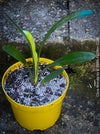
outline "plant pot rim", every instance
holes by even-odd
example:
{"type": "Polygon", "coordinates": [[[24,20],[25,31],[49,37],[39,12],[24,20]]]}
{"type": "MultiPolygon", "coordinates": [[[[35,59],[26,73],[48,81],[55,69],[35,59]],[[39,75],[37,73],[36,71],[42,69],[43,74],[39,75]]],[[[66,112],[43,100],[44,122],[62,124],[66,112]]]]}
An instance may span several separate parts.
{"type": "MultiPolygon", "coordinates": [[[[22,107],[26,109],[29,108],[33,110],[33,109],[38,110],[42,108],[42,109],[46,108],[50,108],[48,107],[58,104],[58,100],[59,102],[59,103],[63,100],[65,96],[68,89],[69,83],[69,78],[65,70],[63,71],[63,75],[65,78],[67,82],[67,85],[65,90],[61,96],[56,100],[48,104],[40,106],[28,106],[20,104],[16,102],[12,99],[11,98],[6,92],[4,88],[4,83],[6,80],[10,72],[14,71],[15,70],[19,67],[23,67],[24,65],[20,62],[18,62],[14,64],[9,67],[5,72],[2,79],[2,87],[5,94],[7,98],[11,103],[15,104],[16,108],[17,106],[22,107]]],[[[48,63],[49,64],[53,62],[53,60],[50,60],[46,58],[39,58],[39,61],[45,64],[48,63]]],[[[33,59],[31,58],[27,58],[26,61],[29,62],[29,61],[33,62],[33,59]]],[[[55,66],[55,69],[60,68],[62,67],[60,66],[55,66]]]]}

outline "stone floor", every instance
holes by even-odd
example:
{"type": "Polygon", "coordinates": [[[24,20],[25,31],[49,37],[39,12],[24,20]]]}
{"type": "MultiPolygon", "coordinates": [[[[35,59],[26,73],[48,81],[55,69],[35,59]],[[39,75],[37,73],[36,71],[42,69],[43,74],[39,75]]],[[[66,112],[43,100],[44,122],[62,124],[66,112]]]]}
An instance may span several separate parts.
{"type": "MultiPolygon", "coordinates": [[[[51,26],[57,21],[64,16],[71,12],[83,9],[91,9],[96,13],[92,16],[89,16],[81,19],[77,19],[68,23],[64,25],[53,33],[48,40],[51,44],[47,45],[43,52],[43,56],[49,57],[49,56],[53,57],[50,59],[55,59],[62,55],[61,48],[62,47],[63,54],[69,47],[64,45],[68,44],[71,51],[81,51],[85,50],[97,53],[97,45],[99,48],[100,40],[99,41],[100,33],[100,0],[85,0],[84,2],[81,0],[22,0],[0,0],[0,82],[4,72],[7,68],[9,66],[15,62],[12,58],[7,55],[2,51],[1,47],[5,44],[13,42],[14,44],[18,43],[17,46],[23,50],[27,48],[21,43],[26,43],[25,39],[21,35],[5,16],[4,12],[7,12],[22,29],[28,30],[32,33],[34,37],[36,42],[41,42],[44,36],[51,26]],[[53,47],[50,50],[50,46],[55,44],[57,41],[57,49],[53,47]],[[57,50],[53,54],[49,52],[49,50],[53,51],[52,49],[57,50]],[[61,46],[58,51],[59,42],[61,46]]],[[[67,66],[66,70],[68,73],[70,80],[70,85],[62,106],[62,111],[60,117],[54,126],[44,131],[30,131],[23,128],[18,124],[14,117],[11,107],[4,94],[0,83],[0,134],[100,134],[100,98],[97,94],[97,70],[96,68],[98,59],[96,59],[91,62],[87,62],[83,64],[69,66],[71,67],[69,69],[67,66]]],[[[26,55],[28,53],[25,51],[26,55]]]]}
{"type": "Polygon", "coordinates": [[[86,1],[80,0],[40,0],[20,0],[8,0],[10,1],[3,0],[6,2],[1,2],[0,9],[0,34],[0,38],[5,38],[10,42],[15,41],[13,42],[17,42],[21,43],[26,41],[25,40],[11,23],[6,17],[4,13],[6,11],[9,15],[22,29],[30,31],[34,37],[36,42],[41,41],[46,33],[51,27],[54,24],[60,19],[70,13],[74,11],[83,10],[88,9],[86,10],[91,10],[95,13],[94,15],[79,19],[74,20],[64,25],[56,30],[50,37],[48,41],[53,42],[63,42],[63,38],[69,36],[74,39],[78,40],[91,39],[95,39],[95,38],[100,36],[100,26],[99,28],[100,22],[100,1],[98,0],[84,0],[86,1]]]}

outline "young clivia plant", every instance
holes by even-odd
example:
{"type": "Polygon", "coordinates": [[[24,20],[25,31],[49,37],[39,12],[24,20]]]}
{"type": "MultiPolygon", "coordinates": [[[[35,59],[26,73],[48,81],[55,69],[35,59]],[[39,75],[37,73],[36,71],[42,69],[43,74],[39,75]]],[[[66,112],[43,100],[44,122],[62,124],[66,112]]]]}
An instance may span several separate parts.
{"type": "Polygon", "coordinates": [[[30,32],[25,30],[21,30],[17,24],[6,14],[7,17],[24,36],[26,39],[30,48],[32,54],[32,58],[25,59],[22,53],[13,46],[9,45],[7,45],[3,46],[3,50],[16,59],[21,62],[14,63],[11,67],[7,69],[3,76],[2,83],[3,90],[7,98],[11,104],[15,117],[15,118],[21,126],[29,130],[44,130],[54,125],[60,115],[61,112],[62,102],[66,94],[69,84],[69,79],[67,74],[63,68],[62,66],[67,65],[83,62],[91,60],[95,58],[95,54],[94,54],[90,52],[75,52],[69,53],[58,59],[54,61],[44,58],[40,58],[41,52],[44,45],[46,41],[54,30],[59,27],[63,25],[65,23],[76,18],[78,18],[86,16],[93,14],[94,13],[90,10],[82,10],[84,11],[80,11],[72,13],[66,16],[60,20],[54,25],[51,28],[47,33],[44,38],[37,53],[34,39],[30,32]]]}
{"type": "MultiPolygon", "coordinates": [[[[54,25],[52,27],[47,33],[44,38],[41,44],[38,52],[36,52],[36,48],[33,36],[32,35],[29,31],[23,30],[21,30],[17,24],[6,14],[6,15],[8,18],[15,26],[20,32],[21,33],[23,34],[27,41],[29,46],[30,46],[31,51],[33,60],[33,73],[32,71],[29,66],[29,65],[21,52],[14,47],[15,46],[7,45],[3,46],[3,50],[7,52],[10,55],[19,61],[20,61],[28,68],[30,75],[32,84],[37,85],[37,84],[42,73],[48,69],[49,68],[55,66],[61,66],[68,65],[72,64],[79,63],[91,60],[95,58],[96,57],[95,54],[94,54],[90,52],[73,52],[69,53],[58,59],[52,63],[47,65],[42,71],[38,77],[39,63],[39,59],[41,54],[42,48],[44,45],[47,39],[48,39],[52,32],[54,32],[57,28],[61,26],[65,23],[76,18],[84,17],[90,15],[94,13],[90,10],[81,10],[83,11],[74,12],[66,16],[60,20],[54,25]]],[[[63,72],[64,69],[63,68],[59,68],[55,70],[54,70],[41,81],[41,85],[45,83],[46,82],[51,81],[49,80],[53,79],[63,72]]]]}

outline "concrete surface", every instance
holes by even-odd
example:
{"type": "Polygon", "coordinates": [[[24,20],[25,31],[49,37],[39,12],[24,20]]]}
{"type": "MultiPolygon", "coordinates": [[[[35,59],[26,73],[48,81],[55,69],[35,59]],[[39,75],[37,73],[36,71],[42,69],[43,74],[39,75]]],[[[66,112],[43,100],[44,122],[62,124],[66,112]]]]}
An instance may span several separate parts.
{"type": "Polygon", "coordinates": [[[78,10],[84,10],[84,9],[88,10],[88,9],[93,11],[94,13],[94,15],[85,17],[86,18],[77,19],[70,22],[70,37],[76,39],[76,40],[91,39],[95,39],[96,37],[100,37],[100,1],[98,0],[73,0],[69,2],[70,12],[72,12],[78,10]]]}
{"type": "Polygon", "coordinates": [[[94,39],[100,35],[100,26],[99,28],[100,22],[100,1],[98,0],[84,0],[86,1],[78,0],[71,0],[73,1],[67,0],[27,0],[14,0],[16,1],[11,0],[8,2],[0,2],[2,3],[0,9],[0,25],[1,23],[0,30],[1,30],[0,35],[0,40],[1,38],[5,38],[10,42],[15,41],[21,43],[26,41],[6,17],[3,12],[7,12],[12,19],[23,29],[30,31],[34,37],[36,42],[39,41],[41,41],[46,33],[51,27],[54,23],[69,13],[83,9],[90,9],[94,11],[95,13],[94,15],[86,17],[81,19],[77,19],[72,21],[68,24],[67,23],[60,28],[57,29],[50,37],[48,41],[53,42],[63,42],[64,39],[62,38],[70,36],[72,38],[79,40],[90,39],[94,39]]]}

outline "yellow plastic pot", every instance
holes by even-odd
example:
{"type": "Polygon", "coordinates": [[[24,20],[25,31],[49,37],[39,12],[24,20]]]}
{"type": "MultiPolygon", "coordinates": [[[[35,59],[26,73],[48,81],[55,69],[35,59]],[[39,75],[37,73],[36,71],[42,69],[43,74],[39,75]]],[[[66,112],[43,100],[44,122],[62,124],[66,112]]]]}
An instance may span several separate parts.
{"type": "MultiPolygon", "coordinates": [[[[9,73],[17,69],[18,68],[23,66],[24,65],[20,62],[17,62],[7,69],[3,76],[2,81],[2,87],[5,94],[8,100],[11,104],[12,109],[14,113],[16,119],[21,126],[29,130],[44,130],[54,125],[57,120],[58,119],[61,112],[61,110],[62,102],[66,94],[69,84],[69,80],[68,76],[64,70],[63,73],[63,74],[66,79],[67,83],[67,87],[62,95],[63,96],[61,96],[55,101],[47,105],[34,107],[29,106],[25,106],[15,102],[14,100],[9,97],[4,88],[4,83],[7,79],[7,78],[9,75],[9,73]]],[[[45,64],[46,63],[52,63],[53,61],[48,59],[42,58],[41,58],[38,60],[45,64]]],[[[32,63],[32,58],[28,58],[30,59],[27,59],[27,61],[31,61],[32,63]]],[[[57,66],[54,68],[59,68],[59,66],[57,66]]]]}

